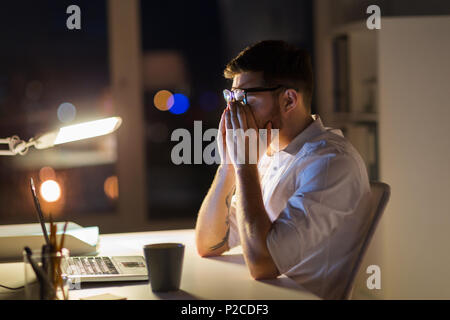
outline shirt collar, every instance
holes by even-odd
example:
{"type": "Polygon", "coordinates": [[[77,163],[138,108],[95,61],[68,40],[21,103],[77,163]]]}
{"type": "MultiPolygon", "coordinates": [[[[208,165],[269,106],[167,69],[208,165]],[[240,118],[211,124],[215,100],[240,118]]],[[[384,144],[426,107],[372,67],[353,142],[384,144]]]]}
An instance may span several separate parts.
{"type": "Polygon", "coordinates": [[[292,155],[297,154],[301,149],[305,143],[311,140],[315,137],[327,131],[325,127],[324,127],[319,115],[312,115],[313,122],[295,137],[282,151],[292,155]]]}

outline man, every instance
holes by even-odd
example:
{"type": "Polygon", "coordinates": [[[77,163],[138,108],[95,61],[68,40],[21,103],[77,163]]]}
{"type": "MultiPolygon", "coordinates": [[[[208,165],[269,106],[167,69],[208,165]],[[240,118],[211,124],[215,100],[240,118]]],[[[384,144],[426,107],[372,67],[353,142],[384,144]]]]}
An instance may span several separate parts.
{"type": "Polygon", "coordinates": [[[324,127],[319,117],[310,113],[313,85],[312,67],[308,53],[282,41],[263,41],[245,49],[225,67],[225,77],[233,80],[231,91],[223,91],[228,104],[224,111],[219,125],[218,144],[222,162],[199,211],[196,228],[196,241],[198,253],[203,257],[219,255],[241,243],[245,261],[253,279],[271,279],[283,273],[319,296],[328,299],[337,299],[341,297],[360,245],[365,211],[370,193],[370,188],[365,166],[359,154],[343,136],[340,130],[332,130],[324,127]],[[270,137],[272,129],[278,129],[278,146],[271,145],[255,164],[236,161],[236,139],[229,139],[229,133],[239,129],[266,129],[270,137]]]}

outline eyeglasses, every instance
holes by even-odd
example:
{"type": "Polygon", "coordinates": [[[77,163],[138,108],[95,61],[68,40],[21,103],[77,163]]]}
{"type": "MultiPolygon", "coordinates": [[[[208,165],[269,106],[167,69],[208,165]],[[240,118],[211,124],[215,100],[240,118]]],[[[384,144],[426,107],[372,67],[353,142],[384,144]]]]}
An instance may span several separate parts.
{"type": "Polygon", "coordinates": [[[224,98],[227,103],[235,101],[243,104],[246,105],[248,101],[247,98],[247,93],[260,92],[270,91],[274,91],[282,87],[284,87],[283,85],[279,85],[275,87],[259,87],[243,89],[235,89],[229,90],[227,89],[223,90],[223,92],[224,98]]]}

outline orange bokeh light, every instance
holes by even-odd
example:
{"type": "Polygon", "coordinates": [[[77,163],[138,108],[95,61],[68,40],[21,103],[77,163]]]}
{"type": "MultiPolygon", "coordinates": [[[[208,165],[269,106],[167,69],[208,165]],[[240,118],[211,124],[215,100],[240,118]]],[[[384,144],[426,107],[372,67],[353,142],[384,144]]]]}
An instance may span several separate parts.
{"type": "Polygon", "coordinates": [[[173,96],[171,92],[167,90],[160,90],[155,94],[154,99],[154,104],[156,108],[162,111],[166,111],[170,109],[173,105],[174,101],[173,96]]]}
{"type": "Polygon", "coordinates": [[[39,172],[39,177],[41,181],[51,180],[55,180],[56,178],[56,174],[53,168],[52,168],[48,166],[41,168],[39,172]]]}
{"type": "Polygon", "coordinates": [[[112,199],[113,200],[118,198],[119,193],[118,180],[117,176],[111,176],[107,178],[104,183],[104,191],[108,198],[112,199]]]}

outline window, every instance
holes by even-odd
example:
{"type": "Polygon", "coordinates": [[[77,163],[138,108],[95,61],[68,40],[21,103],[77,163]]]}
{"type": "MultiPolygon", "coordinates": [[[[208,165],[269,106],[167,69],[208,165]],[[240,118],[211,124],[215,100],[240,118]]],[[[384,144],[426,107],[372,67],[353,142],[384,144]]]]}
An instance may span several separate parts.
{"type": "MultiPolygon", "coordinates": [[[[26,140],[40,133],[47,132],[70,124],[112,116],[114,112],[109,86],[109,74],[106,1],[77,1],[82,10],[82,30],[69,31],[66,26],[66,9],[71,3],[64,1],[38,1],[25,5],[21,2],[10,2],[0,11],[2,47],[2,57],[0,61],[0,138],[17,135],[26,140]]],[[[72,219],[76,221],[93,213],[100,216],[113,214],[116,210],[118,192],[115,164],[117,159],[115,134],[60,146],[45,150],[30,149],[26,156],[0,157],[0,220],[2,224],[11,223],[37,222],[29,186],[29,178],[33,177],[37,185],[43,211],[58,220],[72,219]]]]}
{"type": "Polygon", "coordinates": [[[201,135],[208,129],[217,127],[224,105],[221,91],[231,85],[223,77],[222,72],[227,62],[246,46],[264,39],[282,39],[312,50],[311,0],[255,1],[231,1],[217,0],[183,1],[96,0],[58,1],[43,0],[26,4],[10,2],[0,12],[2,51],[0,61],[0,138],[18,134],[23,140],[68,124],[117,115],[123,118],[123,124],[115,134],[58,146],[47,150],[30,150],[26,156],[0,157],[0,224],[36,222],[28,179],[33,176],[39,188],[43,182],[50,180],[40,195],[44,213],[52,213],[56,220],[70,220],[83,225],[99,225],[101,232],[135,231],[193,227],[199,207],[211,183],[217,166],[204,163],[194,164],[194,147],[204,148],[211,143],[195,136],[194,121],[201,121],[201,135]],[[172,149],[180,142],[171,140],[172,132],[181,128],[190,132],[192,140],[191,164],[175,164],[171,158],[172,149]],[[74,3],[81,8],[81,30],[68,30],[66,8],[74,3]]]}

